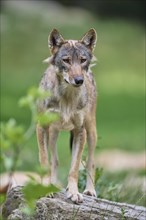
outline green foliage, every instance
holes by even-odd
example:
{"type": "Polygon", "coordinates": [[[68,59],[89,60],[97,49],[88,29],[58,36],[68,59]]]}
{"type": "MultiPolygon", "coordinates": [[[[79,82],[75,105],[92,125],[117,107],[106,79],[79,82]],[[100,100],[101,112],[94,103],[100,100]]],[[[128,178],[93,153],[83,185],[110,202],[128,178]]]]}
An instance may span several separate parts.
{"type": "Polygon", "coordinates": [[[11,172],[15,170],[19,159],[20,153],[30,138],[31,138],[35,131],[35,124],[36,122],[40,123],[41,126],[46,126],[54,121],[58,120],[59,118],[57,113],[52,113],[46,112],[39,114],[37,113],[37,109],[36,104],[37,100],[41,100],[51,95],[47,92],[35,87],[31,87],[28,91],[26,96],[21,98],[18,104],[22,107],[27,107],[31,112],[31,121],[30,125],[26,131],[25,132],[24,126],[20,125],[18,125],[15,119],[9,119],[8,122],[2,122],[0,127],[1,129],[0,140],[2,148],[2,153],[0,158],[1,160],[1,164],[5,171],[7,171],[11,172]]]}
{"type": "Polygon", "coordinates": [[[42,185],[42,184],[31,181],[31,182],[28,183],[23,189],[23,191],[26,201],[28,201],[28,202],[32,200],[35,200],[46,195],[47,194],[55,193],[59,191],[59,187],[58,189],[55,185],[50,185],[46,186],[42,185]]]}
{"type": "Polygon", "coordinates": [[[32,215],[34,211],[35,205],[36,200],[44,196],[48,195],[48,196],[53,194],[51,193],[56,193],[61,190],[60,189],[54,185],[50,184],[52,185],[45,186],[41,184],[34,181],[30,181],[29,183],[28,181],[28,184],[24,186],[22,190],[24,195],[25,201],[27,205],[26,206],[23,210],[24,213],[28,215],[32,215]]]}
{"type": "Polygon", "coordinates": [[[126,220],[125,213],[126,215],[126,212],[124,208],[121,208],[121,214],[122,220],[126,220]]]}
{"type": "Polygon", "coordinates": [[[0,139],[2,151],[1,152],[0,160],[2,168],[4,168],[6,172],[11,172],[15,170],[17,165],[18,159],[19,157],[20,147],[25,141],[24,131],[24,127],[21,125],[17,125],[15,119],[11,119],[6,123],[2,122],[1,125],[1,132],[0,139]]]}
{"type": "MultiPolygon", "coordinates": [[[[1,133],[0,138],[2,149],[2,153],[0,156],[1,161],[1,165],[4,170],[12,174],[16,169],[18,164],[20,153],[34,133],[36,120],[42,126],[46,126],[51,123],[59,119],[58,114],[54,113],[45,112],[38,115],[36,105],[37,100],[46,98],[50,95],[48,93],[36,88],[37,87],[32,87],[28,92],[26,96],[20,99],[19,104],[22,107],[28,107],[31,112],[31,118],[32,116],[31,122],[29,128],[25,131],[23,126],[17,124],[15,119],[10,119],[7,123],[1,122],[1,133]]],[[[31,215],[33,213],[35,205],[35,201],[40,197],[44,196],[47,194],[58,192],[60,189],[53,185],[45,186],[39,183],[35,182],[35,179],[31,176],[29,176],[31,180],[23,189],[23,191],[27,205],[23,210],[27,215],[31,215]]],[[[45,175],[49,173],[48,168],[36,168],[42,179],[45,175]]],[[[5,197],[3,197],[2,200],[3,201],[5,197]]]]}
{"type": "MultiPolygon", "coordinates": [[[[126,181],[125,181],[127,178],[127,174],[122,172],[120,173],[112,174],[104,171],[103,168],[96,168],[95,177],[95,187],[97,195],[97,197],[102,198],[113,201],[118,202],[125,202],[131,204],[133,204],[134,200],[137,205],[141,205],[146,206],[144,193],[141,189],[141,185],[137,186],[137,189],[135,186],[127,185],[126,181]],[[129,196],[130,194],[130,198],[129,196]]],[[[79,180],[78,185],[79,189],[81,192],[85,189],[86,183],[86,179],[87,173],[86,169],[84,169],[79,171],[79,180]]],[[[121,210],[123,219],[124,219],[124,210],[121,210]]]]}
{"type": "Polygon", "coordinates": [[[49,167],[36,166],[36,171],[39,175],[41,178],[42,180],[44,176],[45,178],[46,174],[48,176],[50,173],[50,167],[48,166],[49,167]]]}
{"type": "Polygon", "coordinates": [[[83,192],[84,188],[85,190],[86,182],[86,178],[87,174],[86,169],[82,169],[84,170],[80,170],[79,173],[78,183],[78,187],[80,192],[83,192]]]}
{"type": "Polygon", "coordinates": [[[34,104],[36,104],[36,101],[39,99],[43,99],[50,96],[50,93],[46,91],[44,91],[40,88],[38,88],[34,86],[35,87],[31,87],[28,91],[26,96],[21,98],[19,102],[19,105],[23,107],[26,106],[30,107],[34,104]]]}
{"type": "Polygon", "coordinates": [[[95,174],[95,186],[96,184],[103,174],[103,168],[100,168],[96,167],[95,174]]]}
{"type": "Polygon", "coordinates": [[[59,115],[56,113],[52,112],[48,112],[46,111],[45,113],[41,113],[37,115],[37,119],[36,119],[41,126],[45,127],[49,124],[51,124],[51,123],[59,120],[59,115]]]}
{"type": "Polygon", "coordinates": [[[109,184],[107,190],[107,194],[110,200],[111,199],[113,201],[118,201],[119,199],[119,193],[121,189],[121,184],[117,184],[112,182],[110,183],[109,184]]]}
{"type": "Polygon", "coordinates": [[[98,168],[96,169],[95,180],[96,180],[95,183],[96,192],[98,197],[118,202],[119,200],[119,193],[121,188],[121,184],[119,182],[119,184],[115,182],[112,181],[114,180],[109,181],[105,173],[104,173],[102,168],[98,168]]]}
{"type": "Polygon", "coordinates": [[[40,124],[40,125],[44,127],[47,126],[53,122],[59,120],[59,115],[57,113],[45,111],[46,112],[37,113],[37,108],[36,110],[37,102],[38,100],[42,100],[49,97],[50,95],[50,93],[41,89],[42,88],[31,87],[28,91],[28,92],[26,96],[21,98],[19,102],[19,105],[22,107],[29,107],[32,113],[32,127],[34,124],[34,122],[36,122],[40,124]]]}
{"type": "Polygon", "coordinates": [[[14,119],[10,119],[7,123],[3,123],[2,121],[1,126],[1,134],[0,139],[2,146],[2,147],[6,149],[12,146],[16,146],[24,142],[24,127],[16,124],[16,120],[14,119]]]}
{"type": "MultiPolygon", "coordinates": [[[[128,178],[126,177],[129,177],[129,181],[130,181],[130,178],[128,174],[128,170],[127,172],[118,172],[114,173],[106,172],[104,171],[100,177],[95,183],[95,187],[97,194],[98,197],[113,201],[120,202],[125,202],[131,204],[135,204],[139,205],[146,206],[145,196],[144,192],[142,188],[142,183],[138,185],[131,185],[131,183],[130,182],[128,184],[128,178]]],[[[133,179],[135,182],[138,177],[136,172],[135,175],[133,173],[133,179]]]]}
{"type": "Polygon", "coordinates": [[[0,194],[0,206],[3,204],[6,198],[6,195],[4,194],[0,194]]]}
{"type": "MultiPolygon", "coordinates": [[[[79,171],[79,176],[78,185],[79,189],[81,192],[85,189],[86,183],[87,172],[86,168],[83,169],[79,171]]],[[[95,175],[95,184],[97,187],[98,181],[100,181],[101,176],[102,178],[103,173],[103,169],[101,168],[96,168],[95,175]]]]}

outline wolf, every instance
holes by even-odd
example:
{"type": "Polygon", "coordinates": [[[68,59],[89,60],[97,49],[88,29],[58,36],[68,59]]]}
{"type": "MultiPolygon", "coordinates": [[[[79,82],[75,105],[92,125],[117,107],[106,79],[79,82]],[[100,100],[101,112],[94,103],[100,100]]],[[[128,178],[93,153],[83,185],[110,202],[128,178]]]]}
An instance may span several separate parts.
{"type": "Polygon", "coordinates": [[[49,91],[51,95],[37,103],[38,112],[57,112],[59,115],[59,120],[52,123],[44,127],[37,123],[36,130],[39,149],[39,156],[40,164],[44,167],[50,166],[51,173],[50,176],[50,182],[55,185],[57,181],[57,174],[58,158],[57,154],[56,143],[59,131],[63,130],[70,131],[71,135],[70,142],[72,149],[71,167],[68,175],[67,198],[69,198],[75,203],[79,203],[83,202],[83,195],[78,190],[78,173],[84,146],[87,138],[88,147],[87,174],[86,188],[83,193],[92,196],[96,196],[96,192],[94,186],[95,167],[94,162],[94,152],[96,145],[97,138],[96,123],[96,84],[91,69],[91,63],[94,59],[93,51],[95,47],[97,39],[96,31],[93,28],[84,34],[81,40],[65,40],[56,28],[52,30],[48,38],[48,45],[51,51],[51,57],[45,60],[49,65],[42,78],[40,84],[40,88],[44,91],[49,91]],[[50,164],[48,161],[48,148],[50,151],[50,164]]]}

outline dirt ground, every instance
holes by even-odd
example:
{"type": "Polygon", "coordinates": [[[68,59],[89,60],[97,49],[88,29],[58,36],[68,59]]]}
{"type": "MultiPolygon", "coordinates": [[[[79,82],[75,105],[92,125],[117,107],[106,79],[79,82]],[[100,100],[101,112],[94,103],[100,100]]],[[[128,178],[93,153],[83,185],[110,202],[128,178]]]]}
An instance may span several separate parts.
{"type": "Polygon", "coordinates": [[[112,150],[110,151],[103,151],[99,153],[96,157],[96,165],[102,167],[107,170],[112,171],[128,170],[130,169],[137,170],[146,169],[146,156],[145,152],[139,153],[130,153],[118,150],[112,150]]]}

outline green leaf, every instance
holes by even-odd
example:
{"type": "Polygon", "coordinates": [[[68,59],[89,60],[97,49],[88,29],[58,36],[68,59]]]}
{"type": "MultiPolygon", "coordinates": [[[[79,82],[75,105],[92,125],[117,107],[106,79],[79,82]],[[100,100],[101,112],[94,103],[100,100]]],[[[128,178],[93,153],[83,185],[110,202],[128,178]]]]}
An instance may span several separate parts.
{"type": "Polygon", "coordinates": [[[33,182],[29,182],[25,187],[24,185],[23,192],[26,200],[29,201],[35,200],[46,195],[47,194],[55,193],[59,191],[60,189],[54,185],[51,185],[45,186],[41,184],[33,182]]]}
{"type": "Polygon", "coordinates": [[[103,174],[103,168],[96,168],[95,173],[95,185],[99,179],[100,179],[103,174]]]}
{"type": "Polygon", "coordinates": [[[40,125],[44,127],[54,122],[59,120],[59,117],[58,113],[51,112],[47,112],[47,110],[45,113],[41,113],[37,115],[37,120],[40,125]]]}
{"type": "Polygon", "coordinates": [[[80,191],[83,191],[85,188],[86,184],[86,180],[87,174],[86,169],[82,169],[84,170],[80,170],[79,173],[78,187],[80,191]]]}
{"type": "Polygon", "coordinates": [[[35,87],[31,87],[28,91],[26,96],[21,98],[19,101],[19,105],[22,107],[29,107],[34,104],[35,104],[37,99],[43,99],[50,96],[50,93],[47,91],[45,91],[40,88],[35,87]]]}
{"type": "Polygon", "coordinates": [[[16,124],[16,121],[14,119],[10,119],[7,123],[1,123],[1,133],[2,147],[5,148],[10,147],[10,145],[14,145],[12,146],[18,145],[24,141],[24,127],[16,124]]]}
{"type": "Polygon", "coordinates": [[[32,96],[28,95],[29,96],[23,97],[19,100],[19,103],[18,103],[20,107],[30,107],[30,106],[33,102],[34,100],[32,96]]]}
{"type": "Polygon", "coordinates": [[[9,171],[10,171],[13,166],[14,162],[14,158],[13,157],[9,157],[5,155],[3,155],[3,162],[4,166],[8,172],[9,171]]]}
{"type": "Polygon", "coordinates": [[[0,139],[1,147],[6,150],[7,149],[11,146],[11,142],[10,141],[5,139],[4,135],[1,133],[0,135],[0,139]]]}
{"type": "Polygon", "coordinates": [[[49,175],[50,174],[50,170],[49,167],[45,167],[39,166],[37,168],[36,166],[36,171],[40,176],[42,179],[45,175],[49,175]]]}
{"type": "Polygon", "coordinates": [[[38,88],[34,86],[35,87],[30,88],[28,92],[28,95],[32,96],[34,99],[38,99],[36,98],[42,99],[47,97],[50,96],[50,93],[47,91],[42,90],[44,89],[38,88]]]}

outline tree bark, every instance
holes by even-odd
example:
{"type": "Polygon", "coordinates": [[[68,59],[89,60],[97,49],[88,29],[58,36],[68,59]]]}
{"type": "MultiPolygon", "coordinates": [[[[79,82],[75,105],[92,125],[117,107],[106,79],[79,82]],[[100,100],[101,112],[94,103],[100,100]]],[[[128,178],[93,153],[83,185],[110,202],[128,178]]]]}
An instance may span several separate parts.
{"type": "Polygon", "coordinates": [[[37,200],[35,212],[33,216],[28,216],[22,212],[22,207],[25,207],[25,203],[21,189],[23,188],[17,186],[17,187],[13,188],[8,192],[7,197],[2,209],[2,219],[15,220],[87,220],[118,220],[146,220],[146,208],[141,206],[131,205],[124,203],[119,203],[106,200],[92,197],[84,195],[84,202],[79,205],[73,203],[68,199],[66,197],[66,192],[61,192],[54,194],[53,198],[44,197],[37,200]]]}

